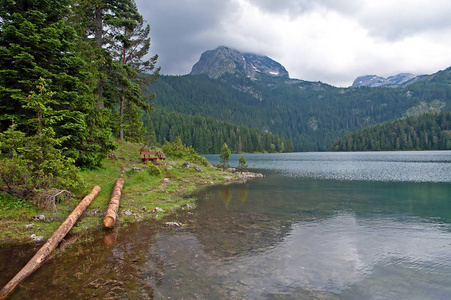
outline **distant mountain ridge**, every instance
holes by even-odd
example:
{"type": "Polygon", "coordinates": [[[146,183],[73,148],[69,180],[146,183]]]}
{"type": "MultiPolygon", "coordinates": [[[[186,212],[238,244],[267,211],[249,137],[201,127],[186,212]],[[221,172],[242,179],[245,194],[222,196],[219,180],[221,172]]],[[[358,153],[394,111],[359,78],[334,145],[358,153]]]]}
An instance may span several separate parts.
{"type": "Polygon", "coordinates": [[[402,73],[386,78],[375,75],[369,75],[361,76],[355,79],[351,87],[387,87],[396,88],[406,86],[415,83],[422,76],[418,76],[410,73],[402,73]]]}
{"type": "Polygon", "coordinates": [[[205,74],[212,78],[216,79],[227,73],[240,76],[244,76],[255,79],[257,74],[264,74],[278,77],[289,78],[289,73],[281,64],[267,57],[249,53],[242,53],[236,50],[223,46],[221,46],[213,50],[209,50],[204,52],[197,63],[193,67],[189,75],[196,75],[205,74]]]}

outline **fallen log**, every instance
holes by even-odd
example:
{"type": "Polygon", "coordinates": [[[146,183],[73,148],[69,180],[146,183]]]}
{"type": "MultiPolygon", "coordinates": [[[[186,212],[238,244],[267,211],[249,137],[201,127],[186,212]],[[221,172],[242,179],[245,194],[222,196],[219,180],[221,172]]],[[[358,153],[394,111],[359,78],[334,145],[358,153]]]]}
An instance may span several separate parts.
{"type": "Polygon", "coordinates": [[[103,222],[104,226],[108,228],[112,227],[115,223],[119,206],[119,203],[121,195],[122,188],[124,184],[124,179],[120,178],[118,178],[115,183],[109,203],[103,222]]]}
{"type": "Polygon", "coordinates": [[[83,198],[83,199],[72,212],[33,257],[5,286],[0,292],[0,300],[6,299],[19,284],[41,266],[46,261],[50,254],[58,245],[70,230],[84,211],[100,191],[100,187],[95,185],[90,194],[83,198]]]}

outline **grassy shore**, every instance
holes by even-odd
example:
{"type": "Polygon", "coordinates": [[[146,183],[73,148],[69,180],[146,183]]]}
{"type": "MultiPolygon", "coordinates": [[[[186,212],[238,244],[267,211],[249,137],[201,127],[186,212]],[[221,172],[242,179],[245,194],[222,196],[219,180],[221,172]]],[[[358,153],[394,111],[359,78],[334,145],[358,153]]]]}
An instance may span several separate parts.
{"type": "Polygon", "coordinates": [[[192,209],[195,205],[195,199],[191,196],[193,192],[200,188],[229,181],[242,180],[242,174],[225,172],[208,165],[203,164],[201,160],[188,160],[191,164],[188,168],[183,163],[188,159],[182,158],[176,159],[169,157],[165,160],[158,160],[156,164],[162,173],[158,175],[151,175],[149,163],[142,162],[140,152],[143,146],[125,142],[119,142],[119,146],[111,157],[104,161],[102,168],[81,172],[85,182],[86,186],[67,199],[61,199],[56,205],[56,211],[36,207],[27,201],[14,199],[5,194],[0,195],[0,245],[35,242],[31,235],[39,237],[45,240],[55,231],[83,197],[88,194],[95,185],[101,186],[101,192],[92,202],[71,230],[72,234],[83,231],[103,228],[102,220],[109,201],[114,184],[117,178],[122,177],[125,181],[122,192],[117,222],[118,226],[147,219],[152,219],[156,220],[167,217],[181,209],[192,209]],[[36,220],[36,216],[44,215],[45,220],[36,220]]]}

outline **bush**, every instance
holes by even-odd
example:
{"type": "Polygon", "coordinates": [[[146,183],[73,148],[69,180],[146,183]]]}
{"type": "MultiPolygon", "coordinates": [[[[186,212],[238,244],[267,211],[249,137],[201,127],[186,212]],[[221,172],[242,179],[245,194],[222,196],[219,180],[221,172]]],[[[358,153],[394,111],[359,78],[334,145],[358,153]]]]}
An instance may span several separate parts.
{"type": "Polygon", "coordinates": [[[174,158],[178,158],[187,160],[193,162],[195,161],[200,163],[205,166],[208,166],[209,164],[206,158],[199,156],[195,150],[192,146],[187,147],[183,145],[180,137],[177,137],[172,144],[166,141],[162,148],[163,152],[168,156],[174,158]]]}
{"type": "Polygon", "coordinates": [[[74,160],[63,155],[63,150],[58,148],[60,142],[54,138],[54,132],[50,129],[43,129],[41,135],[37,135],[26,137],[24,133],[16,130],[14,125],[0,134],[0,190],[23,199],[34,199],[35,203],[41,206],[47,206],[47,200],[45,195],[51,195],[53,191],[71,189],[76,189],[82,186],[83,182],[80,176],[74,160]]]}
{"type": "Polygon", "coordinates": [[[147,168],[146,170],[149,175],[152,175],[157,176],[161,174],[161,171],[159,167],[150,162],[147,163],[147,168]]]}

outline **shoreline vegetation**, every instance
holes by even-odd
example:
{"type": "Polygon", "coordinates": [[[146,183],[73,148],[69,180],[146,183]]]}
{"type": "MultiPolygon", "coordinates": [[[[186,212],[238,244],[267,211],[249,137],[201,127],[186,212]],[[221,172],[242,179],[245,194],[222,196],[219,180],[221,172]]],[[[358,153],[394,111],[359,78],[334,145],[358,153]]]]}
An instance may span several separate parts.
{"type": "MultiPolygon", "coordinates": [[[[90,170],[82,170],[80,173],[85,182],[85,187],[71,194],[64,193],[57,200],[54,209],[42,208],[32,204],[26,200],[15,199],[2,192],[0,196],[0,244],[4,247],[21,244],[43,243],[61,224],[83,197],[96,185],[101,186],[101,192],[92,202],[69,233],[71,235],[86,232],[90,230],[102,230],[104,227],[102,222],[116,179],[122,177],[125,181],[121,196],[116,226],[126,226],[131,223],[148,220],[160,222],[162,226],[183,226],[177,222],[165,222],[161,220],[168,220],[180,210],[194,210],[196,200],[192,195],[198,190],[211,185],[243,181],[264,175],[247,172],[237,172],[234,168],[226,170],[211,165],[205,158],[201,157],[191,148],[181,147],[184,151],[180,152],[180,144],[170,149],[171,144],[164,145],[162,149],[166,150],[167,158],[153,162],[143,162],[140,152],[145,147],[139,144],[118,141],[118,148],[106,158],[101,168],[90,170]]],[[[152,149],[155,152],[161,149],[152,149]]]]}

